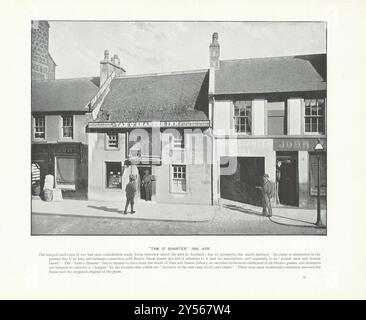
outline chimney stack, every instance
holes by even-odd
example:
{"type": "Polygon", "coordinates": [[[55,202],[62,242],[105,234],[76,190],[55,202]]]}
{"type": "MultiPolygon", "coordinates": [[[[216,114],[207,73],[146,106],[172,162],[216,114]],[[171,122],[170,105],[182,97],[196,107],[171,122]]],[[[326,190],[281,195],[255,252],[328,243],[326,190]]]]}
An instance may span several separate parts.
{"type": "Polygon", "coordinates": [[[120,66],[120,59],[119,59],[117,54],[114,54],[114,55],[110,60],[109,55],[109,51],[105,49],[104,54],[104,60],[100,61],[100,88],[114,71],[115,73],[115,77],[119,77],[124,76],[126,72],[123,67],[120,66]]]}
{"type": "Polygon", "coordinates": [[[113,60],[114,58],[114,64],[118,66],[120,65],[120,61],[117,54],[114,54],[113,60]]]}
{"type": "Polygon", "coordinates": [[[220,57],[220,46],[218,42],[218,33],[216,32],[214,32],[212,36],[212,41],[209,47],[210,59],[210,68],[219,69],[220,65],[219,59],[220,57]]]}
{"type": "Polygon", "coordinates": [[[106,50],[104,52],[104,60],[108,61],[109,59],[109,52],[110,51],[106,50]]]}

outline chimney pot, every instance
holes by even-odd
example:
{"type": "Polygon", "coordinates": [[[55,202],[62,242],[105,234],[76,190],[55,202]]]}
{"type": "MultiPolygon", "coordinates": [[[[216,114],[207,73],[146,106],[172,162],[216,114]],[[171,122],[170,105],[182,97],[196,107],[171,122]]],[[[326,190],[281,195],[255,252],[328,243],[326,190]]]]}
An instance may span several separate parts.
{"type": "Polygon", "coordinates": [[[110,51],[106,50],[104,52],[104,60],[109,60],[109,52],[110,51]]]}

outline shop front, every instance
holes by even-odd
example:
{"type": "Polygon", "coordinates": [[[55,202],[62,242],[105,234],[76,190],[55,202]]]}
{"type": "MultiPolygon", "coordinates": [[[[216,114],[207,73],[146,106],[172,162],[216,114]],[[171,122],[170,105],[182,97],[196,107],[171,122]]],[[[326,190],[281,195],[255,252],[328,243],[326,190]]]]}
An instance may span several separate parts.
{"type": "Polygon", "coordinates": [[[319,138],[298,137],[294,138],[287,137],[283,138],[274,139],[273,146],[276,153],[276,204],[294,206],[302,208],[316,208],[318,177],[318,156],[320,159],[320,191],[322,207],[326,207],[326,200],[327,180],[326,175],[327,171],[326,152],[326,138],[319,139],[325,150],[319,155],[314,152],[314,148],[319,138]]]}
{"type": "Polygon", "coordinates": [[[36,164],[40,170],[40,178],[41,190],[43,189],[44,179],[47,174],[50,174],[54,176],[54,187],[62,190],[64,194],[72,196],[77,194],[77,196],[86,195],[88,182],[88,162],[87,158],[88,152],[88,146],[82,143],[68,142],[63,143],[44,143],[32,144],[32,164],[36,164]]]}

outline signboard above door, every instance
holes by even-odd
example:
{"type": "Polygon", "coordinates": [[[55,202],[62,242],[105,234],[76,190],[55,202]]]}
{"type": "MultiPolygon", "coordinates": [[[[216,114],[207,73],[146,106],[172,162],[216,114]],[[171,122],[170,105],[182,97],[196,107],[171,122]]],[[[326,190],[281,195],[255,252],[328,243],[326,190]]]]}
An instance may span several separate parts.
{"type": "MultiPolygon", "coordinates": [[[[318,139],[316,138],[277,138],[279,139],[274,139],[273,146],[274,144],[274,151],[314,151],[314,148],[317,143],[318,139]]],[[[326,139],[322,138],[324,139],[320,139],[320,141],[326,151],[326,139]]]]}

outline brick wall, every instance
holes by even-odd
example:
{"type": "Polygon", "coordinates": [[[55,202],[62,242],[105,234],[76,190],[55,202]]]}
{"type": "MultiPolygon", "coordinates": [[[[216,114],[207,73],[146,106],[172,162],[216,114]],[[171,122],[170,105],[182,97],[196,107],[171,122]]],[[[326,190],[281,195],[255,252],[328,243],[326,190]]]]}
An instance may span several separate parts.
{"type": "Polygon", "coordinates": [[[32,80],[36,80],[55,79],[55,64],[49,54],[49,25],[47,21],[32,21],[31,38],[32,72],[32,80]]]}

